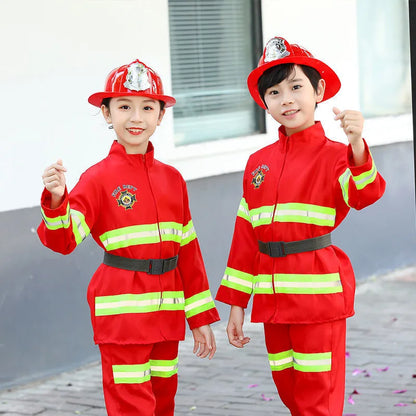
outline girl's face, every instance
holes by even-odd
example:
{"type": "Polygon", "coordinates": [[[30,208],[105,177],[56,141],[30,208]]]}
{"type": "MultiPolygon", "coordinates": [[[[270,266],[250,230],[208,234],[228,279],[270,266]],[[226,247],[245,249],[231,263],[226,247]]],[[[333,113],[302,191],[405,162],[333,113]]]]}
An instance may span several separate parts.
{"type": "Polygon", "coordinates": [[[101,109],[107,123],[112,124],[117,137],[118,142],[125,147],[126,153],[131,154],[142,154],[146,153],[149,140],[156,128],[161,123],[165,110],[160,111],[160,105],[159,101],[147,97],[139,96],[124,96],[110,99],[109,108],[103,105],[101,109]]]}
{"type": "Polygon", "coordinates": [[[264,96],[264,100],[267,106],[267,111],[274,119],[285,127],[288,136],[301,131],[315,124],[314,118],[316,103],[322,101],[325,89],[325,81],[321,78],[316,92],[310,81],[304,73],[301,67],[295,65],[292,74],[280,83],[273,86],[267,89],[264,96]]]}

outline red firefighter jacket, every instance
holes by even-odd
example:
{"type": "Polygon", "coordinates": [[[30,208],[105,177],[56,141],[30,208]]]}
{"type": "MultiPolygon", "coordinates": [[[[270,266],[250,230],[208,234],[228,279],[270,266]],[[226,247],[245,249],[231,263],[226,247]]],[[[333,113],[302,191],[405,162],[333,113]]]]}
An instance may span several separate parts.
{"type": "Polygon", "coordinates": [[[113,254],[129,258],[146,259],[168,258],[179,255],[177,268],[161,275],[124,270],[101,264],[91,279],[87,294],[96,343],[140,344],[183,339],[185,334],[185,315],[191,329],[220,320],[212,299],[199,245],[190,215],[186,184],[177,170],[154,159],[153,147],[150,142],[146,155],[126,154],[124,147],[115,141],[107,157],[83,173],[78,183],[57,209],[50,209],[51,194],[45,189],[42,195],[41,205],[43,220],[38,229],[38,235],[44,245],[62,254],[68,254],[90,234],[101,248],[113,254]]]}
{"type": "Polygon", "coordinates": [[[327,139],[320,122],[316,122],[314,126],[287,137],[283,128],[279,128],[279,140],[253,154],[247,164],[243,181],[243,195],[238,211],[232,243],[226,270],[216,297],[219,301],[246,308],[251,295],[254,294],[251,318],[252,322],[289,323],[316,323],[345,318],[353,314],[355,279],[349,259],[343,251],[333,245],[319,250],[288,255],[284,257],[274,258],[259,252],[258,242],[281,241],[288,242],[311,238],[329,233],[338,226],[347,214],[350,208],[361,209],[375,202],[384,193],[385,181],[378,173],[366,143],[367,161],[361,166],[354,166],[351,147],[327,139]]]}

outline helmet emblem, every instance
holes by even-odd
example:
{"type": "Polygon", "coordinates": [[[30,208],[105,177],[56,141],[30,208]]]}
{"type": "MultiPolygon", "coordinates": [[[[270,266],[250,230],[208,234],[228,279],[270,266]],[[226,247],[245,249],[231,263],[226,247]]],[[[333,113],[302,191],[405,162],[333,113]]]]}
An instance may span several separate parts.
{"type": "Polygon", "coordinates": [[[259,188],[260,186],[263,182],[265,178],[266,173],[270,170],[268,166],[263,164],[263,165],[258,166],[252,173],[253,178],[251,182],[255,189],[259,188]]]}
{"type": "Polygon", "coordinates": [[[288,52],[284,42],[284,39],[280,38],[274,38],[270,40],[267,42],[266,47],[264,62],[270,62],[275,60],[284,58],[285,57],[290,55],[290,53],[288,52]]]}
{"type": "Polygon", "coordinates": [[[142,64],[138,62],[133,62],[128,68],[128,72],[126,78],[126,80],[123,85],[129,90],[142,91],[149,89],[151,85],[148,78],[148,71],[146,67],[142,64]]]}

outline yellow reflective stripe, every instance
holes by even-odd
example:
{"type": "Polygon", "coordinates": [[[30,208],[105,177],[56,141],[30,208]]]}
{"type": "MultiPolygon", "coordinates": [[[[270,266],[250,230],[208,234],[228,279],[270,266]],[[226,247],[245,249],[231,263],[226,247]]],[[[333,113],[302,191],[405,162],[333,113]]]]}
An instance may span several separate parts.
{"type": "Polygon", "coordinates": [[[178,370],[178,357],[172,360],[158,360],[150,359],[150,365],[151,377],[158,377],[167,378],[171,377],[176,374],[177,374],[178,370]]]}
{"type": "Polygon", "coordinates": [[[69,228],[70,224],[70,214],[69,216],[70,210],[69,203],[68,203],[66,208],[66,212],[65,215],[53,217],[47,217],[43,209],[41,207],[41,214],[44,222],[47,229],[51,230],[55,230],[65,228],[63,229],[69,228]]]}
{"type": "MultiPolygon", "coordinates": [[[[183,228],[182,224],[175,222],[160,222],[162,223],[147,224],[125,227],[109,231],[104,233],[100,236],[100,240],[106,249],[108,251],[116,249],[123,248],[135,245],[159,243],[161,241],[173,241],[179,243],[184,244],[183,231],[186,227],[183,228]]],[[[195,237],[192,236],[192,231],[188,230],[189,235],[187,238],[188,242],[195,237]]]]}
{"type": "Polygon", "coordinates": [[[339,293],[343,291],[339,273],[331,273],[327,274],[274,274],[274,284],[276,293],[295,294],[322,294],[339,293]]]}
{"type": "Polygon", "coordinates": [[[293,352],[293,357],[294,363],[293,365],[295,370],[303,372],[326,372],[331,371],[332,359],[332,352],[318,353],[303,353],[293,352]]]}
{"type": "Polygon", "coordinates": [[[304,223],[325,226],[334,226],[335,222],[335,216],[336,212],[335,209],[327,207],[309,204],[297,203],[287,203],[283,204],[277,204],[274,219],[274,221],[283,222],[291,222],[304,223]]]}
{"type": "Polygon", "coordinates": [[[181,246],[183,246],[189,243],[193,240],[197,238],[196,232],[192,220],[190,220],[187,225],[183,227],[181,240],[180,242],[181,246]]]}
{"type": "Polygon", "coordinates": [[[112,366],[114,382],[116,384],[140,384],[150,380],[151,371],[149,362],[144,364],[128,365],[114,365],[112,366]]]}
{"type": "Polygon", "coordinates": [[[241,200],[238,210],[237,215],[238,216],[248,221],[249,222],[251,222],[250,214],[249,210],[248,205],[244,197],[241,200]]]}
{"type": "Polygon", "coordinates": [[[127,294],[107,296],[100,296],[95,298],[95,316],[105,316],[132,313],[143,313],[154,312],[160,310],[183,310],[185,302],[183,291],[173,291],[171,292],[152,292],[141,294],[127,294]]]}
{"type": "Polygon", "coordinates": [[[253,293],[256,294],[273,294],[273,280],[272,275],[261,274],[253,277],[253,293]]]}
{"type": "Polygon", "coordinates": [[[221,285],[246,293],[251,294],[253,290],[253,275],[228,267],[227,266],[225,273],[221,282],[221,285]]]}
{"type": "Polygon", "coordinates": [[[278,204],[275,206],[264,206],[249,210],[252,225],[254,227],[271,224],[272,220],[278,222],[292,222],[310,224],[321,226],[335,226],[336,211],[334,208],[310,204],[298,203],[293,202],[291,203],[278,204]]]}
{"type": "Polygon", "coordinates": [[[360,190],[364,188],[375,180],[377,176],[377,170],[373,159],[371,169],[357,176],[353,176],[353,179],[355,183],[357,190],[360,190]]]}
{"type": "Polygon", "coordinates": [[[343,198],[346,204],[349,206],[349,180],[352,175],[350,170],[348,167],[343,174],[339,177],[338,181],[339,181],[342,192],[343,198]]]}
{"type": "Polygon", "coordinates": [[[210,290],[206,290],[191,297],[185,300],[185,312],[186,318],[189,318],[203,312],[207,311],[207,310],[215,308],[215,305],[211,295],[210,290]]]}
{"type": "Polygon", "coordinates": [[[72,221],[72,226],[73,234],[74,234],[77,245],[81,243],[90,233],[90,230],[85,220],[85,216],[79,211],[72,209],[71,208],[70,213],[72,221]]]}
{"type": "Polygon", "coordinates": [[[254,227],[271,224],[274,210],[274,206],[270,206],[265,206],[253,209],[250,210],[250,215],[253,228],[254,227]]]}
{"type": "Polygon", "coordinates": [[[182,231],[183,225],[176,222],[162,222],[159,224],[159,228],[162,241],[173,241],[179,243],[181,243],[182,237],[182,231]]]}
{"type": "Polygon", "coordinates": [[[281,371],[285,369],[293,367],[293,350],[291,349],[289,350],[274,354],[268,354],[269,363],[272,371],[281,371]]]}

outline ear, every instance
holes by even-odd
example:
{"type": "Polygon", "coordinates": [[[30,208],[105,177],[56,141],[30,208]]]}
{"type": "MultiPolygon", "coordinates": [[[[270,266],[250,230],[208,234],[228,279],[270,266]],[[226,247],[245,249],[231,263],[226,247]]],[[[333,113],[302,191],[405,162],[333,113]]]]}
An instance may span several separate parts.
{"type": "Polygon", "coordinates": [[[166,111],[166,109],[164,109],[160,111],[157,123],[157,127],[158,126],[160,125],[166,111]]]}
{"type": "Polygon", "coordinates": [[[320,103],[323,99],[325,91],[326,85],[326,84],[325,80],[321,78],[318,83],[317,91],[316,95],[317,101],[317,103],[320,103]]]}
{"type": "Polygon", "coordinates": [[[111,124],[111,115],[110,111],[108,107],[104,105],[101,105],[101,110],[104,118],[108,124],[111,124]]]}

